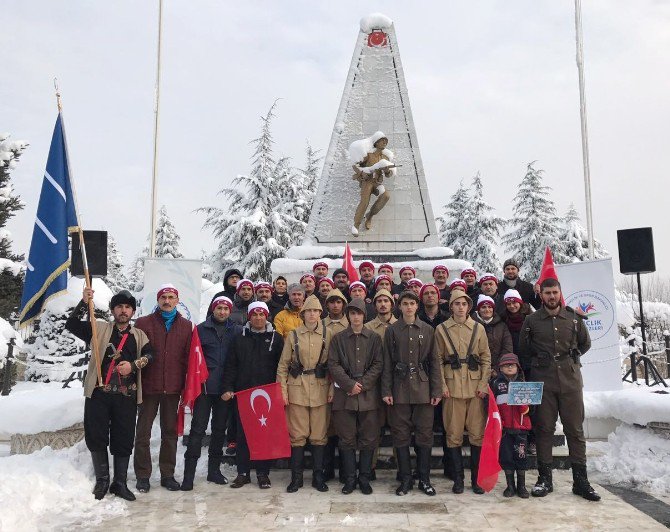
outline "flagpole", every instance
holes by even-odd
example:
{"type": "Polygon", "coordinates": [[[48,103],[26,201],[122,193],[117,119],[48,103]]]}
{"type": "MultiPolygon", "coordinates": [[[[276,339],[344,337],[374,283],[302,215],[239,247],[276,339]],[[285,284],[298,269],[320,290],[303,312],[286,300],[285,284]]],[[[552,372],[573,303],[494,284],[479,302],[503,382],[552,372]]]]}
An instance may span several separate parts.
{"type": "MultiPolygon", "coordinates": [[[[92,289],[83,231],[79,212],[75,186],[69,162],[69,154],[62,111],[62,104],[57,79],[54,79],[54,85],[56,94],[58,113],[60,117],[68,171],[74,204],[74,208],[77,219],[77,224],[85,283],[87,289],[92,289]]],[[[95,308],[93,298],[90,298],[88,302],[88,312],[91,325],[92,335],[91,346],[94,356],[98,385],[102,387],[101,363],[97,333],[97,322],[95,318],[95,308]]]]}
{"type": "Polygon", "coordinates": [[[158,4],[158,31],[157,54],[157,64],[155,94],[154,121],[153,157],[152,180],[151,210],[150,233],[150,244],[149,255],[152,259],[155,256],[156,232],[157,176],[159,124],[160,96],[161,62],[162,34],[162,19],[163,1],[159,0],[158,4]]]}

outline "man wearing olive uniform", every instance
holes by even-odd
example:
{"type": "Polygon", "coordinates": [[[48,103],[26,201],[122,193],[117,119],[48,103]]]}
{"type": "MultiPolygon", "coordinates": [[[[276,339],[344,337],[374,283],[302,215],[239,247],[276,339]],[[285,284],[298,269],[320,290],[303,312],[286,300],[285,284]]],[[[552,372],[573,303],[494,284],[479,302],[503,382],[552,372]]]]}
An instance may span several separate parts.
{"type": "Polygon", "coordinates": [[[520,355],[531,368],[531,380],[544,382],[542,400],[533,419],[537,443],[538,479],[531,495],[542,497],[553,491],[552,474],[552,443],[557,417],[560,416],[568,446],[573,475],[573,493],[595,502],[601,499],[588,481],[586,467],[586,444],[582,427],[584,418],[583,385],[579,357],[590,349],[591,343],[588,331],[581,317],[571,308],[563,305],[560,283],[554,279],[547,279],[542,282],[540,295],[543,305],[541,309],[525,318],[519,342],[520,355]]]}

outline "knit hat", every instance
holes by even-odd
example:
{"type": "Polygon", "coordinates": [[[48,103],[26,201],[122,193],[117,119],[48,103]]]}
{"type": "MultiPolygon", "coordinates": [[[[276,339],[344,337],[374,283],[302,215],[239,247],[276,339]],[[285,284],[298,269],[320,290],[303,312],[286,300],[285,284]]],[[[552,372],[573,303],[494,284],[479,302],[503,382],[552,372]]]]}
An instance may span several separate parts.
{"type": "Polygon", "coordinates": [[[358,310],[364,314],[364,319],[368,318],[367,317],[366,305],[364,300],[359,298],[354,298],[348,304],[345,310],[345,314],[348,315],[348,312],[352,309],[358,310]]]}
{"type": "Polygon", "coordinates": [[[394,300],[393,300],[392,293],[385,289],[379,289],[381,290],[377,290],[373,298],[373,301],[376,301],[377,298],[383,296],[388,297],[391,301],[392,304],[394,300]]]}
{"type": "Polygon", "coordinates": [[[449,275],[449,271],[447,267],[443,265],[438,265],[434,267],[432,271],[432,275],[434,276],[437,271],[444,271],[448,277],[449,275]]]}
{"type": "Polygon", "coordinates": [[[306,273],[302,275],[300,279],[300,284],[302,284],[302,283],[305,279],[310,278],[315,282],[316,282],[316,279],[314,275],[310,273],[306,273]]]}
{"type": "Polygon", "coordinates": [[[417,278],[413,278],[408,281],[407,282],[407,286],[410,287],[416,286],[418,287],[422,287],[424,283],[419,279],[417,278]]]}
{"type": "Polygon", "coordinates": [[[325,282],[331,285],[332,288],[335,288],[335,284],[333,280],[327,277],[321,277],[317,282],[317,287],[318,287],[323,283],[325,282]]]}
{"type": "Polygon", "coordinates": [[[513,258],[506,259],[503,265],[503,269],[508,266],[514,266],[518,269],[520,269],[519,264],[517,260],[513,258]]]}
{"type": "Polygon", "coordinates": [[[470,274],[475,276],[475,279],[477,276],[476,271],[472,268],[467,268],[463,270],[462,270],[460,275],[461,279],[463,279],[465,275],[470,274]]]}
{"type": "Polygon", "coordinates": [[[498,284],[498,280],[496,276],[490,273],[486,273],[481,276],[481,277],[478,282],[479,282],[480,287],[484,282],[488,281],[492,281],[496,283],[496,285],[498,284]]]}
{"type": "Polygon", "coordinates": [[[271,284],[265,281],[261,281],[257,282],[254,288],[255,294],[260,289],[267,289],[273,292],[274,290],[271,284]]]}
{"type": "Polygon", "coordinates": [[[327,269],[329,268],[328,264],[322,261],[319,261],[313,264],[312,271],[314,272],[317,267],[326,267],[327,269]]]}
{"type": "Polygon", "coordinates": [[[509,289],[505,292],[504,297],[504,299],[505,303],[506,303],[510,301],[515,301],[519,303],[519,304],[523,304],[523,300],[519,292],[515,289],[509,289]]]}
{"type": "Polygon", "coordinates": [[[406,271],[411,271],[413,276],[416,276],[416,269],[411,266],[404,266],[400,269],[399,273],[402,277],[403,272],[406,271]]]}
{"type": "Polygon", "coordinates": [[[430,288],[434,288],[436,291],[439,298],[440,292],[439,288],[434,284],[432,283],[427,283],[422,286],[420,292],[419,296],[422,300],[426,289],[430,288]]]}
{"type": "Polygon", "coordinates": [[[211,302],[210,306],[210,310],[212,311],[218,306],[223,304],[229,308],[231,311],[233,307],[233,303],[228,297],[224,296],[218,296],[211,302]]]}
{"type": "Polygon", "coordinates": [[[254,285],[252,281],[248,279],[240,279],[237,284],[236,287],[236,294],[237,292],[238,294],[242,287],[247,286],[251,288],[252,290],[254,289],[254,285]]]}
{"type": "Polygon", "coordinates": [[[175,294],[179,298],[179,294],[177,289],[174,285],[167,283],[169,284],[165,284],[161,285],[157,293],[157,301],[163,294],[167,293],[170,293],[175,294]]]}
{"type": "Polygon", "coordinates": [[[376,290],[380,281],[385,280],[391,283],[392,286],[393,282],[392,278],[385,274],[380,274],[382,275],[377,276],[374,282],[374,289],[376,290]]]}
{"type": "Polygon", "coordinates": [[[452,282],[449,286],[450,291],[457,290],[467,291],[467,284],[461,279],[457,279],[453,281],[452,282]]]}
{"type": "Polygon", "coordinates": [[[135,297],[127,290],[122,290],[111,297],[109,306],[112,311],[117,305],[126,304],[132,307],[134,312],[137,306],[135,297]]]}
{"type": "Polygon", "coordinates": [[[458,289],[451,291],[449,303],[450,308],[454,301],[463,298],[468,302],[469,309],[471,309],[473,305],[472,299],[463,291],[458,289]]]}
{"type": "Polygon", "coordinates": [[[347,300],[346,298],[339,289],[335,288],[331,290],[325,300],[326,304],[331,300],[334,299],[339,299],[343,301],[345,305],[347,304],[347,300]]]}
{"type": "Polygon", "coordinates": [[[370,261],[366,260],[361,262],[358,269],[360,273],[360,270],[365,267],[372,268],[374,272],[375,268],[374,264],[370,261]]]}
{"type": "Polygon", "coordinates": [[[478,299],[477,302],[477,310],[479,310],[482,306],[487,305],[488,305],[495,309],[495,303],[493,299],[489,296],[484,295],[480,294],[478,299]]]}
{"type": "Polygon", "coordinates": [[[512,363],[517,365],[520,370],[521,368],[520,363],[518,358],[516,354],[512,353],[506,353],[500,355],[498,362],[498,367],[508,364],[512,364],[512,363]]]}
{"type": "Polygon", "coordinates": [[[247,309],[248,315],[252,314],[259,311],[263,313],[266,317],[269,316],[269,310],[265,302],[256,301],[249,304],[247,309]]]}
{"type": "Polygon", "coordinates": [[[393,274],[394,270],[391,264],[386,263],[382,263],[378,268],[378,271],[385,268],[390,270],[393,274]]]}
{"type": "Polygon", "coordinates": [[[367,296],[367,288],[365,284],[363,282],[359,281],[355,281],[349,285],[349,290],[350,294],[351,292],[354,288],[359,287],[363,289],[367,296]]]}
{"type": "Polygon", "coordinates": [[[349,278],[349,275],[346,269],[342,268],[337,268],[333,273],[333,280],[338,274],[342,274],[346,275],[347,278],[349,278]]]}

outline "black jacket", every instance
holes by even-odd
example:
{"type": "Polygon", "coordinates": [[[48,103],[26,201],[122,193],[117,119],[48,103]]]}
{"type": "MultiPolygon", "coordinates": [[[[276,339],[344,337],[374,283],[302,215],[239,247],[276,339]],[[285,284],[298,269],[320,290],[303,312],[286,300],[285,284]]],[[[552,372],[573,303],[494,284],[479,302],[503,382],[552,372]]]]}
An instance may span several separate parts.
{"type": "Polygon", "coordinates": [[[225,364],[230,352],[230,347],[235,337],[240,335],[243,328],[229,319],[224,322],[225,328],[225,333],[219,337],[211,318],[211,316],[197,326],[198,333],[202,347],[209,374],[208,380],[206,382],[206,393],[220,395],[224,392],[223,385],[225,364]]]}
{"type": "Polygon", "coordinates": [[[519,278],[517,278],[515,286],[508,286],[505,279],[503,277],[498,286],[498,291],[503,298],[508,289],[514,289],[518,291],[523,301],[533,306],[536,311],[542,306],[540,297],[535,292],[532,284],[519,278]]]}

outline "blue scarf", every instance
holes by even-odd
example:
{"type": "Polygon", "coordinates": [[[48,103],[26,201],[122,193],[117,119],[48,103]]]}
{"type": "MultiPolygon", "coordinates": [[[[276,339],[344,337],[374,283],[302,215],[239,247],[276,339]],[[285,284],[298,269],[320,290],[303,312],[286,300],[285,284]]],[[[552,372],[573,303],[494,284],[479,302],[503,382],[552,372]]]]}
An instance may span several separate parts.
{"type": "Polygon", "coordinates": [[[176,318],[177,314],[177,310],[175,307],[171,312],[161,311],[161,315],[165,323],[166,329],[168,332],[176,318]]]}

